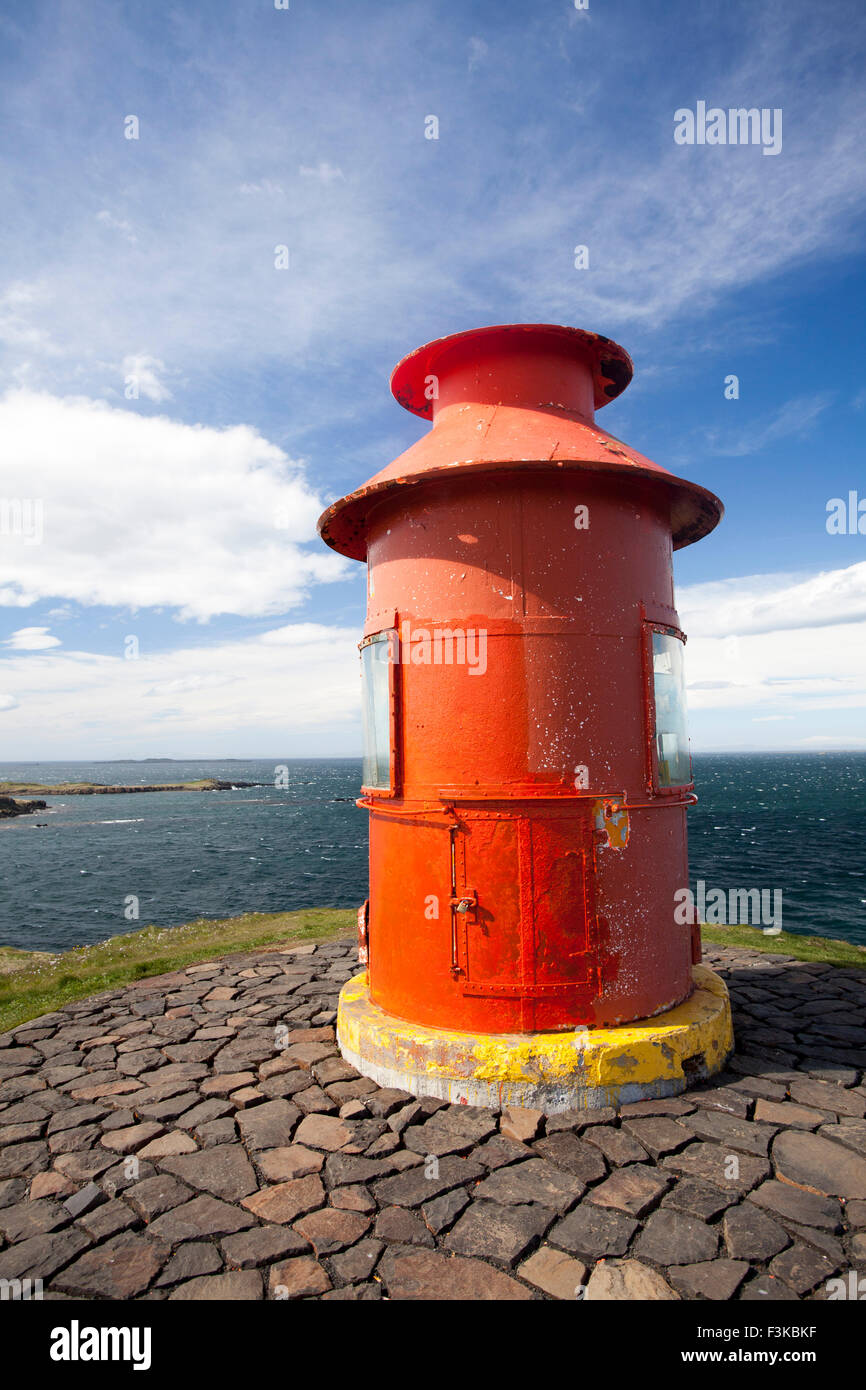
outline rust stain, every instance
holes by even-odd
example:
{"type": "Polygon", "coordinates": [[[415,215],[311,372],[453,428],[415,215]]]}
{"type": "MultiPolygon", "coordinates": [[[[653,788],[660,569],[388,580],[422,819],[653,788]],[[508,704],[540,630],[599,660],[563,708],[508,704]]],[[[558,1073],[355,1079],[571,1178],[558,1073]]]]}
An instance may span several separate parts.
{"type": "Polygon", "coordinates": [[[608,799],[600,799],[593,804],[593,820],[595,828],[600,837],[600,844],[618,851],[623,849],[628,845],[630,830],[629,810],[622,803],[608,799]]]}

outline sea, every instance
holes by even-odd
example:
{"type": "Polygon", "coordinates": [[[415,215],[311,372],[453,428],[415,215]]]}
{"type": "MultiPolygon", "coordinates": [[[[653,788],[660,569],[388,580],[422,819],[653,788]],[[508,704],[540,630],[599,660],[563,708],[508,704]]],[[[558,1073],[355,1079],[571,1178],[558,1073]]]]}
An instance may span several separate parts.
{"type": "MultiPolygon", "coordinates": [[[[55,784],[68,781],[137,785],[214,778],[235,783],[235,790],[53,797],[46,811],[0,822],[0,945],[57,952],[149,925],[170,926],[201,918],[220,919],[252,911],[273,912],[309,907],[355,908],[367,896],[367,816],[357,806],[361,760],[267,760],[1,763],[0,780],[55,784]]],[[[690,881],[693,892],[738,889],[782,893],[783,929],[866,944],[866,752],[819,754],[695,754],[693,760],[698,803],[689,812],[690,881]]]]}

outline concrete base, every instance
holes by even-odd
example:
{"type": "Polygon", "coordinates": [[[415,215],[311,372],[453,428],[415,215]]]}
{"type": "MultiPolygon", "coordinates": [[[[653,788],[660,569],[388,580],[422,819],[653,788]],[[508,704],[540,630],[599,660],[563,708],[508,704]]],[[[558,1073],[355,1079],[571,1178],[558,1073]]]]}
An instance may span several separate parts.
{"type": "Polygon", "coordinates": [[[338,1012],[338,1040],[343,1057],[360,1072],[382,1085],[455,1102],[500,1109],[510,1106],[534,1108],[549,1114],[575,1108],[595,1108],[675,1095],[721,1069],[734,1048],[728,991],[720,977],[702,965],[693,967],[695,990],[688,1000],[662,1014],[618,1028],[550,1033],[484,1035],[422,1027],[388,1014],[370,1001],[365,973],[348,980],[341,993],[338,1012]]]}

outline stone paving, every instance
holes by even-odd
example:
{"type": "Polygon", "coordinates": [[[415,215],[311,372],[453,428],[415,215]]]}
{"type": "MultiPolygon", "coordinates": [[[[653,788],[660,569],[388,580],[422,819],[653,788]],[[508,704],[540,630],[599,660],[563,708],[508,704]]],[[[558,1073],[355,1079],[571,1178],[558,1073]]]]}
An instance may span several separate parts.
{"type": "Polygon", "coordinates": [[[734,949],[708,949],[706,962],[722,972],[731,989],[738,1049],[724,1076],[678,1099],[543,1117],[531,1110],[496,1113],[379,1088],[341,1060],[334,1038],[336,998],[342,982],[357,970],[352,943],[340,940],[235,955],[84,1000],[0,1036],[0,1280],[40,1279],[45,1299],[626,1299],[792,1300],[830,1297],[827,1281],[866,1272],[866,973],[734,949]]]}

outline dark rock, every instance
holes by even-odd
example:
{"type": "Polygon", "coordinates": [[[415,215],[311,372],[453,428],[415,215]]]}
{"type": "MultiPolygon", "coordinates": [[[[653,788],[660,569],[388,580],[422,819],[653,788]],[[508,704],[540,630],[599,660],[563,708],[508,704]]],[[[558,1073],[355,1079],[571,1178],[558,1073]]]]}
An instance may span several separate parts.
{"type": "Polygon", "coordinates": [[[71,1219],[70,1213],[61,1205],[49,1198],[38,1200],[25,1201],[0,1211],[0,1232],[10,1244],[41,1234],[56,1230],[68,1224],[71,1219]]]}
{"type": "Polygon", "coordinates": [[[668,1273],[671,1284],[685,1299],[716,1301],[728,1300],[733,1297],[749,1270],[748,1262],[718,1258],[711,1261],[671,1268],[668,1273]]]}
{"type": "Polygon", "coordinates": [[[572,1131],[561,1131],[536,1142],[533,1146],[534,1151],[547,1160],[577,1178],[586,1186],[606,1176],[607,1167],[599,1147],[589,1143],[583,1138],[578,1138],[572,1131]]]}
{"type": "Polygon", "coordinates": [[[777,1256],[770,1264],[769,1273],[780,1278],[800,1296],[810,1292],[819,1284],[833,1275],[838,1267],[838,1262],[813,1248],[802,1244],[795,1244],[777,1256]]]}
{"type": "Polygon", "coordinates": [[[467,1193],[461,1189],[456,1189],[422,1206],[422,1215],[426,1225],[431,1232],[438,1235],[449,1229],[468,1203],[470,1199],[467,1193]]]}
{"type": "Polygon", "coordinates": [[[658,1203],[672,1180],[670,1176],[662,1174],[641,1163],[616,1169],[610,1177],[592,1190],[587,1198],[588,1202],[615,1209],[632,1216],[642,1217],[658,1203]]]}
{"type": "Polygon", "coordinates": [[[672,1209],[660,1209],[648,1219],[635,1244],[635,1253],[638,1258],[648,1260],[652,1263],[665,1266],[692,1264],[714,1259],[717,1253],[718,1239],[716,1231],[698,1219],[672,1209]]]}
{"type": "Polygon", "coordinates": [[[678,1150],[693,1139],[693,1133],[686,1125],[667,1117],[661,1116],[648,1118],[624,1119],[622,1126],[622,1130],[637,1140],[653,1159],[658,1160],[666,1154],[678,1150]]]}
{"type": "Polygon", "coordinates": [[[381,1240],[365,1237],[349,1249],[331,1258],[330,1265],[334,1278],[341,1283],[355,1284],[370,1279],[385,1246],[381,1240]]]}
{"type": "MultiPolygon", "coordinates": [[[[220,1244],[229,1268],[248,1268],[270,1263],[288,1256],[299,1254],[309,1250],[309,1242],[295,1230],[276,1225],[267,1225],[252,1228],[224,1238],[220,1244]]],[[[203,1270],[199,1273],[212,1272],[203,1270]]]]}
{"type": "Polygon", "coordinates": [[[430,1248],[434,1248],[434,1241],[429,1229],[419,1215],[407,1208],[395,1206],[383,1208],[376,1220],[375,1235],[388,1243],[406,1245],[415,1245],[430,1248]]]}
{"type": "Polygon", "coordinates": [[[237,1124],[245,1144],[252,1151],[285,1146],[291,1143],[292,1136],[301,1118],[300,1112],[296,1106],[284,1099],[274,1099],[244,1111],[237,1116],[237,1124]]]}
{"type": "Polygon", "coordinates": [[[738,1200],[738,1193],[734,1191],[726,1193],[714,1185],[689,1178],[681,1178],[663,1200],[662,1206],[671,1207],[684,1213],[708,1221],[738,1200]]]}
{"type": "Polygon", "coordinates": [[[409,1092],[391,1088],[383,1088],[366,1094],[365,1104],[372,1115],[385,1119],[415,1099],[409,1092]]]}
{"type": "Polygon", "coordinates": [[[335,1253],[357,1242],[367,1231],[370,1225],[370,1218],[360,1213],[329,1208],[322,1208],[308,1214],[294,1223],[294,1228],[312,1245],[317,1257],[335,1253]]]}
{"type": "Polygon", "coordinates": [[[418,1208],[424,1203],[452,1189],[475,1181],[484,1176],[485,1170],[473,1159],[446,1157],[433,1163],[426,1163],[378,1182],[374,1188],[374,1195],[381,1206],[391,1204],[418,1208]]]}
{"type": "Polygon", "coordinates": [[[647,1152],[637,1140],[623,1130],[605,1126],[590,1128],[586,1133],[586,1140],[600,1149],[606,1159],[613,1165],[622,1165],[640,1162],[646,1160],[647,1152]]]}
{"type": "Polygon", "coordinates": [[[576,1203],[584,1192],[584,1185],[581,1180],[563,1172],[547,1160],[534,1158],[524,1162],[497,1169],[474,1188],[476,1197],[504,1204],[539,1203],[562,1214],[576,1203]]]}
{"type": "Polygon", "coordinates": [[[770,1165],[763,1159],[740,1153],[734,1154],[720,1144],[695,1142],[676,1154],[666,1156],[661,1162],[662,1168],[711,1183],[724,1190],[731,1191],[738,1195],[746,1193],[770,1174],[770,1165]]]}
{"type": "Polygon", "coordinates": [[[776,1180],[770,1180],[749,1194],[749,1200],[783,1219],[832,1231],[837,1230],[841,1224],[842,1210],[838,1200],[821,1196],[776,1180]]]}
{"type": "Polygon", "coordinates": [[[44,1233],[22,1241],[0,1252],[0,1279],[12,1279],[21,1277],[40,1278],[47,1282],[61,1269],[91,1244],[90,1238],[83,1232],[71,1227],[59,1232],[44,1233]]]}
{"type": "Polygon", "coordinates": [[[116,1198],[107,1202],[81,1217],[76,1224],[96,1241],[100,1241],[117,1234],[137,1224],[139,1219],[122,1198],[116,1198]]]}
{"type": "Polygon", "coordinates": [[[53,1287],[85,1298],[102,1297],[110,1299],[124,1299],[136,1297],[144,1291],[156,1277],[169,1255],[169,1243],[141,1235],[124,1233],[83,1254],[68,1267],[53,1277],[53,1287]]]}
{"type": "Polygon", "coordinates": [[[772,1155],[777,1172],[784,1180],[818,1194],[855,1199],[866,1199],[866,1158],[838,1144],[814,1134],[793,1130],[781,1132],[774,1141],[772,1155]]]}
{"type": "Polygon", "coordinates": [[[751,1202],[746,1201],[740,1205],[728,1209],[722,1223],[725,1242],[729,1255],[734,1259],[741,1259],[754,1263],[766,1262],[786,1247],[791,1242],[785,1230],[751,1202]]]}
{"type": "Polygon", "coordinates": [[[846,1115],[856,1118],[863,1118],[866,1113],[866,1099],[854,1092],[832,1082],[823,1081],[807,1077],[800,1077],[791,1082],[790,1091],[793,1100],[805,1106],[846,1115]]]}
{"type": "Polygon", "coordinates": [[[394,1250],[386,1252],[377,1268],[392,1300],[454,1301],[465,1302],[488,1301],[526,1301],[533,1296],[528,1288],[480,1260],[448,1256],[443,1252],[394,1250]]]}
{"type": "Polygon", "coordinates": [[[776,1127],[741,1119],[721,1111],[704,1110],[689,1116],[685,1122],[698,1138],[718,1142],[730,1150],[763,1157],[768,1153],[770,1142],[776,1132],[776,1127]]]}
{"type": "Polygon", "coordinates": [[[547,1236],[550,1243],[590,1261],[611,1256],[620,1256],[626,1252],[631,1237],[638,1228],[637,1221],[620,1213],[584,1202],[558,1223],[547,1236]]]}
{"type": "Polygon", "coordinates": [[[796,1297],[792,1290],[779,1278],[769,1275],[761,1275],[745,1284],[740,1295],[741,1301],[794,1301],[796,1297]]]}
{"type": "Polygon", "coordinates": [[[177,1242],[191,1238],[215,1235],[227,1235],[254,1225],[253,1217],[238,1206],[224,1202],[210,1196],[201,1195],[182,1205],[171,1208],[151,1222],[148,1234],[173,1242],[177,1242]]]}
{"type": "Polygon", "coordinates": [[[473,1154],[473,1159],[481,1162],[490,1170],[532,1157],[533,1150],[522,1144],[507,1139],[500,1135],[495,1135],[477,1148],[473,1154]]]}
{"type": "Polygon", "coordinates": [[[160,1167],[195,1189],[207,1192],[224,1200],[235,1201],[247,1196],[258,1188],[258,1180],[251,1164],[239,1143],[218,1146],[197,1152],[160,1159],[160,1167]]]}
{"type": "Polygon", "coordinates": [[[535,1204],[503,1206],[496,1202],[475,1198],[445,1238],[445,1247],[462,1255],[476,1255],[510,1267],[523,1257],[537,1242],[555,1218],[555,1211],[535,1204]]]}
{"type": "Polygon", "coordinates": [[[156,1281],[156,1287],[166,1287],[189,1280],[199,1276],[211,1274],[223,1268],[223,1262],[215,1246],[208,1242],[189,1241],[180,1246],[168,1262],[156,1281]]]}
{"type": "Polygon", "coordinates": [[[129,1187],[123,1194],[123,1199],[137,1215],[147,1222],[167,1211],[189,1200],[193,1195],[192,1191],[171,1175],[161,1174],[143,1180],[129,1187]]]}
{"type": "MultiPolygon", "coordinates": [[[[438,1115],[433,1117],[423,1124],[411,1126],[402,1137],[405,1147],[412,1151],[425,1156],[429,1154],[441,1156],[452,1154],[468,1154],[475,1146],[475,1141],[472,1137],[453,1128],[446,1128],[440,1124],[438,1115]]],[[[399,1142],[395,1134],[394,1141],[399,1142]]]]}

